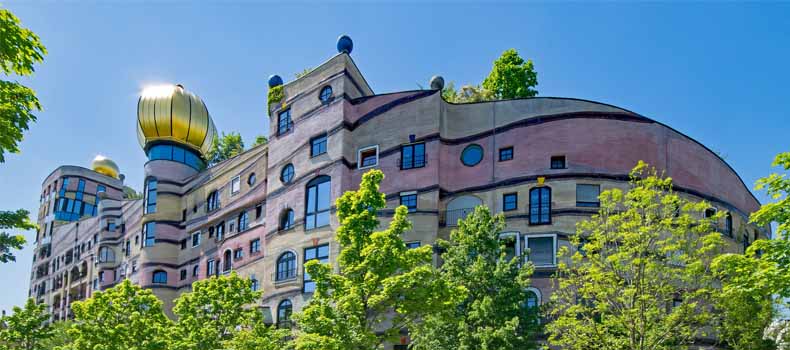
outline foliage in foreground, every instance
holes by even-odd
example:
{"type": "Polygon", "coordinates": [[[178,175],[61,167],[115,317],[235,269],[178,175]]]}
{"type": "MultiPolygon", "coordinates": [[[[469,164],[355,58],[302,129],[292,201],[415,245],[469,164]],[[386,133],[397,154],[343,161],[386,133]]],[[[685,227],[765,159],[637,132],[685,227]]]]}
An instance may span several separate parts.
{"type": "Polygon", "coordinates": [[[380,225],[375,213],[386,206],[384,194],[379,191],[379,185],[384,176],[380,170],[372,170],[363,175],[359,190],[347,192],[337,200],[337,213],[340,224],[335,236],[341,247],[338,262],[340,270],[337,274],[329,264],[322,264],[312,261],[306,264],[306,270],[316,284],[316,290],[310,302],[295,318],[298,324],[296,348],[300,350],[381,349],[385,341],[395,341],[403,328],[412,329],[419,319],[447,308],[455,306],[464,293],[462,289],[448,284],[432,266],[432,254],[430,245],[408,250],[400,235],[412,228],[406,218],[407,210],[405,206],[398,206],[388,228],[382,231],[375,231],[380,225]]]}
{"type": "Polygon", "coordinates": [[[46,304],[36,304],[34,298],[29,298],[24,307],[14,307],[11,315],[0,318],[0,349],[4,350],[9,349],[40,350],[51,349],[45,346],[47,341],[53,336],[53,331],[51,326],[47,323],[49,316],[46,304]]]}
{"type": "Polygon", "coordinates": [[[581,248],[573,254],[562,248],[561,257],[571,259],[571,263],[561,262],[558,273],[558,288],[551,297],[554,307],[550,313],[554,320],[547,325],[549,340],[553,345],[572,350],[591,349],[615,350],[682,349],[699,337],[703,337],[714,316],[707,303],[715,293],[715,278],[710,272],[710,264],[722,249],[723,239],[711,223],[723,214],[711,219],[702,219],[708,203],[687,201],[672,190],[672,180],[661,176],[641,161],[631,172],[630,188],[627,194],[618,189],[604,191],[600,196],[600,211],[590,219],[579,223],[570,244],[581,248]]]}
{"type": "Polygon", "coordinates": [[[535,349],[538,327],[538,308],[527,306],[529,281],[533,268],[532,263],[525,263],[512,252],[508,251],[500,235],[505,226],[504,215],[493,216],[486,206],[478,206],[472,213],[458,223],[458,228],[451,233],[451,241],[440,241],[439,245],[447,251],[441,255],[444,262],[440,269],[441,275],[448,285],[461,286],[468,291],[467,297],[456,307],[443,309],[439,312],[427,315],[422,323],[418,324],[412,333],[413,348],[426,350],[441,349],[535,349]]]}
{"type": "Polygon", "coordinates": [[[5,263],[17,260],[11,250],[14,249],[22,249],[26,241],[23,235],[13,235],[4,231],[10,229],[29,230],[38,228],[38,226],[30,220],[28,210],[20,209],[16,211],[0,211],[0,263],[5,263]]]}

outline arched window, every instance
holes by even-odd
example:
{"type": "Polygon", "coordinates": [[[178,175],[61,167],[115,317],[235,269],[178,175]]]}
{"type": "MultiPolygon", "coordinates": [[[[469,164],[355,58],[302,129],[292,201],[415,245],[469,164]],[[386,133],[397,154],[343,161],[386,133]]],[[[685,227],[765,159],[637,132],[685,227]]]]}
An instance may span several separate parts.
{"type": "Polygon", "coordinates": [[[305,218],[305,228],[306,230],[329,225],[330,205],[330,176],[321,176],[312,180],[307,184],[305,218]]]}
{"type": "Polygon", "coordinates": [[[733,237],[734,237],[733,232],[733,220],[732,215],[728,212],[725,217],[725,232],[728,236],[733,237]]]}
{"type": "Polygon", "coordinates": [[[152,213],[156,212],[157,190],[157,179],[153,178],[149,178],[146,184],[145,214],[152,213]]]}
{"type": "Polygon", "coordinates": [[[530,210],[529,223],[533,225],[544,224],[551,224],[551,188],[547,187],[537,187],[530,190],[530,210]]]}
{"type": "Polygon", "coordinates": [[[282,281],[292,279],[296,277],[296,257],[293,252],[287,251],[280,256],[277,261],[275,279],[277,281],[282,281]]]}
{"type": "Polygon", "coordinates": [[[106,246],[103,246],[99,248],[99,262],[113,262],[115,261],[115,257],[114,252],[111,248],[106,246]]]}
{"type": "Polygon", "coordinates": [[[240,213],[238,217],[238,231],[241,232],[247,229],[248,227],[248,214],[246,210],[240,213]]]}
{"type": "Polygon", "coordinates": [[[529,309],[531,309],[536,308],[540,306],[540,291],[534,288],[528,288],[526,291],[526,295],[525,306],[529,309]]]}
{"type": "Polygon", "coordinates": [[[232,254],[231,250],[226,250],[224,254],[224,259],[223,272],[227,272],[231,270],[232,268],[232,254]]]}
{"type": "Polygon", "coordinates": [[[289,299],[284,299],[279,303],[277,313],[277,328],[291,328],[291,317],[293,305],[289,299]]]}
{"type": "Polygon", "coordinates": [[[253,186],[254,185],[256,181],[256,177],[255,173],[251,173],[248,177],[248,181],[247,182],[249,186],[253,186]]]}
{"type": "Polygon", "coordinates": [[[162,270],[158,270],[153,272],[152,282],[156,284],[166,284],[167,282],[167,272],[162,270]]]}
{"type": "Polygon", "coordinates": [[[294,212],[293,210],[289,208],[290,209],[286,209],[281,213],[280,218],[280,230],[287,230],[293,228],[294,224],[294,212]]]}

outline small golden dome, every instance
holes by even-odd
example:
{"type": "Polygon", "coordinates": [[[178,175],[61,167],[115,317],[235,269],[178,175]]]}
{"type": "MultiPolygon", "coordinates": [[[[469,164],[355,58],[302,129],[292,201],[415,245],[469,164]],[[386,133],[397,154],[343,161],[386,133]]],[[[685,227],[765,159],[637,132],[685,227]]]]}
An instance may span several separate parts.
{"type": "Polygon", "coordinates": [[[213,139],[217,133],[213,122],[203,101],[197,96],[187,91],[180,85],[164,85],[160,86],[154,86],[144,89],[138,101],[137,119],[138,123],[138,140],[143,148],[152,141],[170,141],[184,145],[204,155],[209,151],[213,139]]]}
{"type": "Polygon", "coordinates": [[[119,169],[116,163],[111,159],[101,155],[97,155],[92,162],[91,166],[92,170],[98,173],[106,175],[110,177],[118,179],[119,177],[119,169]]]}

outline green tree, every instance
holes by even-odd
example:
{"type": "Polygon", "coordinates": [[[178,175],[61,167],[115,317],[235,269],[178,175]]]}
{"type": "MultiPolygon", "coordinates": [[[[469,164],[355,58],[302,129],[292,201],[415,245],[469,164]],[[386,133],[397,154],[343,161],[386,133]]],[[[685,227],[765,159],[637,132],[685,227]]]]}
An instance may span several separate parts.
{"type": "Polygon", "coordinates": [[[347,192],[337,200],[337,213],[340,224],[336,232],[336,238],[342,248],[338,257],[339,272],[334,272],[332,266],[312,261],[306,264],[306,269],[317,286],[311,300],[300,313],[294,316],[298,326],[296,348],[300,350],[362,350],[381,349],[385,342],[394,340],[403,328],[411,329],[424,316],[456,305],[463,294],[463,288],[450,285],[440,278],[435,268],[431,265],[432,254],[430,245],[409,250],[400,236],[411,228],[405,206],[398,206],[388,228],[382,231],[376,231],[380,224],[375,213],[386,206],[385,195],[378,190],[384,175],[380,170],[372,170],[363,175],[359,190],[347,192]]]}
{"type": "Polygon", "coordinates": [[[288,350],[293,348],[293,345],[289,338],[291,332],[290,329],[279,329],[272,325],[266,325],[263,321],[260,313],[255,313],[255,319],[252,320],[252,325],[240,329],[230,340],[224,341],[225,349],[232,350],[288,350]]]}
{"type": "Polygon", "coordinates": [[[625,193],[618,189],[604,191],[600,196],[600,211],[588,220],[579,223],[570,244],[581,248],[571,255],[568,248],[563,246],[557,276],[558,288],[551,296],[553,321],[546,326],[551,344],[564,349],[643,350],[683,349],[700,337],[708,336],[705,331],[712,323],[713,317],[709,302],[716,290],[716,279],[710,271],[711,262],[720,252],[724,243],[722,235],[714,231],[713,220],[718,220],[724,213],[709,219],[704,218],[704,211],[710,206],[704,202],[690,202],[672,191],[672,178],[664,178],[642,161],[630,173],[630,189],[625,193]]]}
{"type": "MultiPolygon", "coordinates": [[[[41,105],[33,90],[15,81],[0,79],[0,164],[5,161],[4,156],[6,152],[19,153],[18,143],[23,140],[23,132],[28,130],[30,123],[37,121],[33,111],[41,110],[41,105]]],[[[0,69],[5,77],[14,74],[21,76],[28,76],[34,73],[34,65],[43,61],[46,50],[37,35],[28,29],[21,27],[19,19],[6,9],[0,9],[0,65],[0,69]]],[[[0,230],[13,229],[27,230],[38,228],[27,218],[28,212],[22,209],[15,211],[0,211],[0,230]]],[[[12,235],[0,231],[0,262],[16,261],[10,249],[21,249],[25,242],[24,235],[12,235]]]]}
{"type": "Polygon", "coordinates": [[[144,289],[126,279],[116,286],[105,291],[96,291],[89,299],[74,302],[71,307],[74,314],[74,323],[68,334],[73,338],[73,342],[67,346],[65,350],[116,350],[120,349],[149,350],[162,350],[169,349],[167,338],[167,331],[172,323],[163,312],[162,303],[150,290],[144,289]]]}
{"type": "Polygon", "coordinates": [[[314,69],[309,67],[304,69],[300,72],[295,73],[295,78],[298,79],[306,75],[312,71],[314,69]]]}
{"type": "Polygon", "coordinates": [[[29,211],[22,209],[15,211],[0,211],[0,262],[5,263],[11,261],[15,261],[16,259],[11,250],[14,249],[22,249],[26,241],[23,235],[13,235],[4,231],[10,229],[29,230],[38,228],[38,226],[29,219],[29,211]]]}
{"type": "Polygon", "coordinates": [[[494,62],[493,67],[487,78],[483,82],[482,87],[492,92],[496,99],[509,99],[531,97],[537,96],[538,92],[535,88],[538,84],[537,77],[532,60],[525,61],[518,53],[515,49],[508,49],[494,62]]]}
{"type": "Polygon", "coordinates": [[[74,341],[69,333],[69,329],[71,329],[73,322],[62,320],[57,322],[52,323],[52,336],[42,342],[42,348],[49,350],[68,349],[67,345],[74,341]]]}
{"type": "Polygon", "coordinates": [[[262,135],[258,135],[255,139],[253,146],[254,147],[260,145],[268,144],[268,139],[267,137],[262,135]]]}
{"type": "Polygon", "coordinates": [[[462,86],[460,90],[456,90],[453,82],[451,82],[442,89],[442,96],[446,101],[454,103],[467,103],[497,100],[492,91],[486,89],[479,86],[466,85],[462,86]]]}
{"type": "Polygon", "coordinates": [[[261,293],[252,290],[252,284],[249,279],[241,278],[233,272],[225,276],[216,276],[193,283],[191,292],[181,295],[175,302],[174,312],[178,320],[172,330],[171,343],[172,348],[182,350],[210,350],[221,349],[224,342],[231,340],[240,328],[250,328],[256,319],[257,309],[248,307],[260,297],[261,293]]]}
{"type": "Polygon", "coordinates": [[[13,308],[13,315],[0,317],[0,349],[27,350],[41,350],[48,349],[43,346],[45,341],[52,337],[52,329],[49,323],[49,315],[46,304],[37,304],[33,298],[29,298],[23,308],[17,306],[13,308]]]}
{"type": "Polygon", "coordinates": [[[223,131],[221,137],[216,138],[212,141],[212,145],[207,156],[209,164],[213,165],[236,156],[244,151],[244,144],[240,134],[236,132],[232,132],[226,135],[223,131]]]}
{"type": "Polygon", "coordinates": [[[451,233],[451,242],[438,241],[445,251],[442,255],[444,262],[440,269],[441,274],[448,284],[462,286],[468,291],[468,295],[458,307],[445,309],[425,317],[425,321],[417,326],[412,335],[414,349],[432,350],[437,349],[535,349],[538,326],[538,309],[527,305],[529,281],[533,268],[532,263],[524,263],[513,251],[509,251],[500,235],[505,226],[504,215],[493,216],[487,207],[479,206],[459,224],[458,228],[451,233]]]}

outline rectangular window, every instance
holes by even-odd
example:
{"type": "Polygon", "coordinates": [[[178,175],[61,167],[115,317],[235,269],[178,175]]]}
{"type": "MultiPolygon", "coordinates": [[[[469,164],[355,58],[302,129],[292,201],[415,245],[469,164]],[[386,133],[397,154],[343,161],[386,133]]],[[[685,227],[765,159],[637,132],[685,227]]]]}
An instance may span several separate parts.
{"type": "Polygon", "coordinates": [[[146,198],[145,202],[146,204],[145,210],[145,214],[152,213],[156,212],[157,190],[157,179],[149,179],[146,184],[146,198]]]}
{"type": "Polygon", "coordinates": [[[600,205],[599,199],[600,191],[600,185],[582,184],[576,184],[576,207],[599,207],[600,205]]]}
{"type": "Polygon", "coordinates": [[[280,112],[278,116],[278,135],[282,135],[286,133],[292,129],[292,125],[291,112],[288,108],[287,110],[280,112]]]}
{"type": "Polygon", "coordinates": [[[155,243],[155,222],[149,222],[143,225],[143,246],[145,247],[149,247],[154,245],[155,243]]]}
{"type": "Polygon", "coordinates": [[[530,190],[529,207],[529,223],[532,225],[547,224],[551,224],[551,189],[548,187],[537,187],[530,190]]]}
{"type": "Polygon", "coordinates": [[[207,261],[207,277],[209,277],[215,274],[215,261],[212,259],[207,261]]]}
{"type": "Polygon", "coordinates": [[[516,210],[518,206],[517,204],[518,200],[518,196],[517,193],[509,193],[503,195],[503,211],[509,211],[516,210]]]}
{"type": "Polygon", "coordinates": [[[528,260],[532,262],[536,266],[552,266],[556,265],[556,235],[541,235],[529,236],[524,236],[525,240],[525,244],[528,254],[528,260]]]}
{"type": "Polygon", "coordinates": [[[565,169],[566,167],[566,161],[565,156],[552,156],[551,159],[550,165],[551,169],[565,169]]]}
{"type": "Polygon", "coordinates": [[[250,242],[250,252],[251,254],[255,253],[260,252],[260,239],[256,239],[251,241],[250,242]]]}
{"type": "Polygon", "coordinates": [[[128,239],[125,243],[125,255],[128,256],[131,254],[131,243],[128,239]]]}
{"type": "Polygon", "coordinates": [[[220,202],[219,191],[215,191],[217,190],[211,192],[207,198],[207,211],[209,212],[218,209],[220,206],[220,202]]]}
{"type": "Polygon", "coordinates": [[[212,225],[211,227],[208,228],[208,238],[213,238],[215,229],[212,225]]]}
{"type": "Polygon", "coordinates": [[[237,176],[231,180],[231,187],[230,185],[231,190],[231,194],[235,194],[239,192],[240,190],[240,178],[241,177],[237,176]]]}
{"type": "Polygon", "coordinates": [[[192,275],[194,277],[198,275],[199,268],[199,265],[195,265],[193,266],[192,275]]]}
{"type": "Polygon", "coordinates": [[[410,192],[406,193],[401,193],[400,196],[400,205],[403,205],[407,207],[409,213],[410,212],[415,212],[417,209],[417,193],[415,192],[410,192]]]}
{"type": "Polygon", "coordinates": [[[311,157],[313,157],[326,153],[327,149],[327,136],[328,135],[324,134],[311,139],[311,157]]]}
{"type": "Polygon", "coordinates": [[[511,145],[511,147],[500,148],[499,151],[499,161],[508,161],[513,159],[514,153],[514,149],[511,145]]]}
{"type": "Polygon", "coordinates": [[[243,258],[243,249],[241,248],[239,248],[234,251],[234,260],[239,260],[243,258]]]}
{"type": "Polygon", "coordinates": [[[378,162],[378,145],[374,145],[376,146],[372,146],[360,149],[358,152],[358,168],[361,169],[377,166],[378,162]]]}
{"type": "MultiPolygon", "coordinates": [[[[304,253],[304,263],[313,260],[317,260],[321,263],[329,263],[329,245],[327,244],[316,246],[316,247],[305,248],[304,253]]],[[[304,274],[303,293],[311,293],[315,291],[315,284],[312,280],[309,274],[305,270],[304,274]]]]}
{"type": "Polygon", "coordinates": [[[181,240],[180,241],[180,246],[181,250],[185,250],[187,247],[187,240],[186,238],[181,240]]]}
{"type": "Polygon", "coordinates": [[[218,240],[222,240],[224,235],[225,230],[225,226],[224,222],[220,222],[217,226],[216,224],[216,239],[218,240]]]}
{"type": "Polygon", "coordinates": [[[255,209],[256,216],[256,220],[260,219],[260,218],[262,214],[262,205],[257,205],[255,209]]]}
{"type": "Polygon", "coordinates": [[[425,143],[417,143],[415,144],[405,145],[401,147],[401,169],[406,169],[419,168],[424,167],[426,162],[425,155],[425,143]]]}
{"type": "Polygon", "coordinates": [[[196,247],[200,245],[201,239],[201,233],[199,230],[198,232],[194,232],[192,235],[192,247],[196,247]]]}
{"type": "Polygon", "coordinates": [[[419,241],[414,241],[412,242],[407,242],[406,245],[407,249],[413,249],[418,248],[421,246],[421,242],[419,241]]]}
{"type": "Polygon", "coordinates": [[[180,269],[180,280],[185,280],[187,277],[187,271],[186,269],[182,269],[181,271],[180,269]]]}

